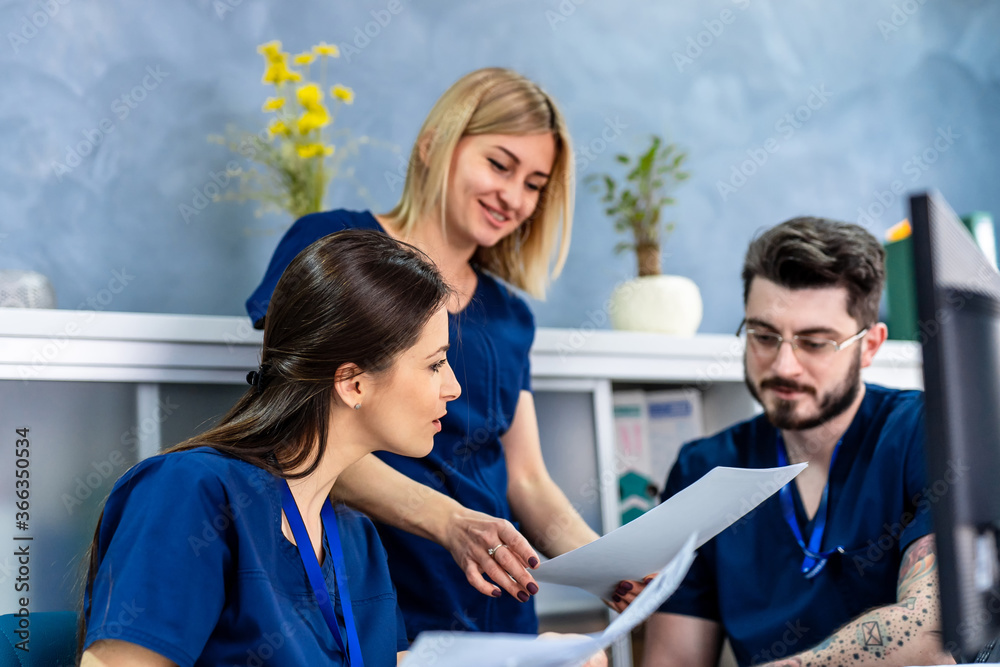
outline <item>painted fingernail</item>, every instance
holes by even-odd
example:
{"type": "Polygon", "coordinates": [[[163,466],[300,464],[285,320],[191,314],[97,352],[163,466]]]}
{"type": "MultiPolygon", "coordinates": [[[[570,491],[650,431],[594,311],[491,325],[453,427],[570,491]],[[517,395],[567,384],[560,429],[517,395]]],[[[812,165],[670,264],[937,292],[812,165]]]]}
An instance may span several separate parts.
{"type": "Polygon", "coordinates": [[[626,581],[621,583],[617,589],[622,593],[626,593],[634,588],[631,583],[626,581]]]}
{"type": "Polygon", "coordinates": [[[643,584],[647,585],[654,580],[653,579],[652,577],[647,577],[643,579],[643,584]]]}
{"type": "Polygon", "coordinates": [[[538,590],[538,586],[534,583],[529,583],[525,586],[527,590],[530,595],[534,595],[537,594],[538,590]]]}
{"type": "Polygon", "coordinates": [[[614,594],[616,595],[613,595],[612,600],[613,602],[617,603],[621,602],[621,598],[622,599],[618,594],[614,594]]]}
{"type": "Polygon", "coordinates": [[[530,557],[528,563],[529,567],[534,568],[538,567],[539,563],[538,559],[534,557],[530,557]]]}
{"type": "Polygon", "coordinates": [[[496,598],[501,597],[502,593],[500,589],[494,588],[491,593],[492,596],[496,598]]]}
{"type": "Polygon", "coordinates": [[[526,602],[530,599],[529,598],[528,594],[523,591],[519,591],[517,594],[517,598],[522,602],[526,602]]]}

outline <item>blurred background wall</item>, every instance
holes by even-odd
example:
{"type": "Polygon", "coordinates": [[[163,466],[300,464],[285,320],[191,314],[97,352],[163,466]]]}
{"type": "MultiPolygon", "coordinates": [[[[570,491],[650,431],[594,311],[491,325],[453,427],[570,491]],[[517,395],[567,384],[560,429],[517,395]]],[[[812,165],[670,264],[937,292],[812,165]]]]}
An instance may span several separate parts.
{"type": "MultiPolygon", "coordinates": [[[[139,0],[9,0],[0,4],[0,269],[34,269],[51,277],[60,307],[142,312],[243,315],[243,303],[258,281],[289,217],[276,214],[255,217],[255,203],[217,202],[183,215],[233,159],[248,167],[245,159],[206,139],[232,123],[255,131],[265,125],[259,44],[277,38],[294,54],[322,41],[340,45],[342,56],[330,61],[329,80],[354,88],[356,101],[339,112],[335,125],[375,141],[346,163],[354,172],[330,185],[328,206],[385,210],[397,201],[404,162],[421,121],[437,97],[458,77],[475,67],[511,66],[540,83],[563,107],[573,136],[580,176],[614,170],[614,154],[641,150],[655,132],[687,149],[692,177],[676,191],[677,204],[666,212],[678,225],[664,246],[664,272],[689,276],[700,286],[706,309],[700,332],[732,332],[741,318],[740,264],[746,244],[756,231],[796,215],[813,214],[860,222],[878,236],[906,215],[906,192],[936,186],[958,212],[1000,209],[1000,3],[984,0],[703,1],[599,0],[354,1],[180,0],[168,3],[139,0]]],[[[634,258],[612,253],[618,239],[595,193],[580,185],[570,262],[546,301],[532,303],[541,327],[607,326],[602,311],[614,285],[635,275],[634,258]]]]}

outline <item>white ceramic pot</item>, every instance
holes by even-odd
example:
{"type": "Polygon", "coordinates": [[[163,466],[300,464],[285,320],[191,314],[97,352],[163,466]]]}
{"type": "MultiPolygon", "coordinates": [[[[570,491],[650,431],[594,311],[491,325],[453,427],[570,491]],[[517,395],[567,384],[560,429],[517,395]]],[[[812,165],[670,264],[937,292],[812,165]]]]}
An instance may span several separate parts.
{"type": "Polygon", "coordinates": [[[639,277],[621,284],[612,292],[609,315],[614,329],[652,332],[684,336],[690,336],[696,333],[703,316],[703,306],[699,288],[693,281],[683,276],[669,275],[639,277]]]}

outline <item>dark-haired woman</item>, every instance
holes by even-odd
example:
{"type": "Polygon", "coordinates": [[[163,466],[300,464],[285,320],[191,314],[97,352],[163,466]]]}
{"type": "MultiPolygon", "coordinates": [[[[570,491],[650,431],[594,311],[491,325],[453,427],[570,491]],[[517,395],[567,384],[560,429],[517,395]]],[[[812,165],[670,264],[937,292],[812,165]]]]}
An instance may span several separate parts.
{"type": "MultiPolygon", "coordinates": [[[[539,590],[529,571],[539,563],[531,544],[551,558],[597,538],[550,476],[543,460],[531,386],[529,354],[536,327],[527,304],[508,284],[539,298],[566,258],[570,238],[573,198],[573,162],[570,137],[556,103],[536,84],[510,69],[486,68],[471,72],[454,83],[433,106],[413,146],[401,199],[386,215],[338,210],[303,217],[292,226],[278,246],[260,285],[246,304],[255,325],[270,318],[271,287],[291,259],[316,238],[343,228],[371,229],[414,244],[430,256],[454,290],[447,303],[453,344],[447,356],[463,387],[463,396],[452,406],[430,455],[416,460],[389,453],[363,459],[340,477],[333,494],[377,520],[411,639],[424,629],[536,633],[538,622],[531,597],[539,590]]],[[[640,582],[622,583],[613,605],[619,610],[639,592],[640,582]]]]}
{"type": "Polygon", "coordinates": [[[260,369],[249,376],[252,386],[219,425],[163,454],[142,461],[119,478],[105,506],[92,547],[81,629],[82,665],[292,665],[344,664],[378,666],[394,664],[408,645],[381,543],[371,522],[356,512],[333,508],[327,496],[341,471],[373,450],[410,457],[428,454],[449,402],[462,391],[447,363],[448,321],[444,304],[450,292],[434,267],[413,248],[371,231],[344,231],[314,243],[291,263],[275,289],[264,335],[260,369]]]}

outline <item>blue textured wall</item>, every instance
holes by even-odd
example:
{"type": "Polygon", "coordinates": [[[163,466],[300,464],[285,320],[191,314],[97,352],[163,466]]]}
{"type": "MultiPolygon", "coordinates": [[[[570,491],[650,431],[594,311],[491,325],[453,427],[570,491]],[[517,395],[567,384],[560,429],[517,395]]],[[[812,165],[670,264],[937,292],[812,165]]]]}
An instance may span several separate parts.
{"type": "MultiPolygon", "coordinates": [[[[231,122],[257,128],[264,94],[256,45],[276,37],[293,53],[325,39],[356,50],[332,62],[331,77],[355,88],[358,100],[339,115],[337,124],[407,151],[422,119],[438,95],[463,72],[485,65],[512,66],[541,83],[565,109],[585,174],[613,169],[613,153],[641,149],[649,132],[660,132],[689,150],[692,179],[677,192],[676,231],[665,246],[665,271],[689,276],[701,286],[706,306],[702,332],[730,332],[740,319],[739,266],[746,243],[758,229],[804,213],[862,221],[878,235],[905,215],[905,199],[891,191],[936,186],[959,212],[984,208],[1000,218],[1000,3],[983,0],[845,0],[841,2],[569,0],[489,0],[464,3],[402,0],[399,14],[387,13],[388,0],[362,2],[231,0],[130,1],[36,0],[0,4],[0,268],[31,268],[51,276],[61,308],[236,315],[260,277],[286,220],[278,215],[255,217],[253,203],[215,202],[185,222],[180,212],[234,156],[205,138],[231,122]]],[[[632,260],[611,253],[617,239],[594,194],[581,187],[571,259],[547,302],[534,304],[540,325],[574,327],[595,319],[615,284],[632,276],[632,260]]],[[[356,182],[338,182],[330,189],[330,206],[389,208],[399,194],[390,177],[400,164],[397,152],[371,147],[353,161],[356,182]]]]}

